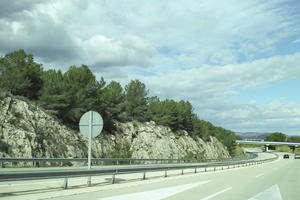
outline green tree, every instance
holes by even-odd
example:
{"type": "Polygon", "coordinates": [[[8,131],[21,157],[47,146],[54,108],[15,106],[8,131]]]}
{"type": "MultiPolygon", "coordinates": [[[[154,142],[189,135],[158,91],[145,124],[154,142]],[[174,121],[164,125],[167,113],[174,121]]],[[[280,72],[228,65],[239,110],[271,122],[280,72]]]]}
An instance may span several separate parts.
{"type": "Polygon", "coordinates": [[[99,104],[101,105],[101,109],[100,109],[104,119],[104,126],[105,130],[111,130],[115,128],[114,125],[114,120],[118,121],[122,121],[121,115],[122,111],[122,107],[125,95],[122,87],[119,82],[113,81],[112,81],[103,89],[101,93],[99,93],[99,104]]]}
{"type": "Polygon", "coordinates": [[[288,136],[284,134],[279,132],[275,132],[275,133],[270,134],[266,136],[265,140],[268,141],[282,142],[286,141],[287,137],[288,136]]]}
{"type": "Polygon", "coordinates": [[[62,118],[65,123],[74,128],[78,129],[78,122],[82,114],[87,111],[93,108],[94,104],[96,100],[96,94],[98,86],[95,77],[88,67],[84,65],[80,66],[82,67],[71,66],[67,72],[63,76],[63,83],[67,92],[67,96],[69,97],[69,106],[63,110],[63,114],[62,118]]]}
{"type": "Polygon", "coordinates": [[[193,129],[193,120],[194,116],[193,112],[193,108],[190,102],[186,101],[180,101],[179,103],[178,101],[176,108],[177,108],[178,118],[179,127],[177,128],[185,130],[189,132],[191,132],[193,129]]]}
{"type": "Polygon", "coordinates": [[[41,64],[34,62],[33,56],[29,54],[26,54],[24,50],[19,50],[5,55],[4,57],[0,58],[0,87],[5,89],[15,95],[25,96],[33,100],[37,99],[38,95],[38,92],[42,86],[43,83],[42,78],[42,74],[43,70],[41,64]]]}
{"type": "Polygon", "coordinates": [[[43,107],[48,110],[50,110],[59,118],[63,117],[63,113],[70,104],[71,100],[71,97],[67,90],[63,80],[63,75],[59,69],[59,71],[53,70],[49,70],[45,72],[44,72],[42,77],[43,81],[44,84],[39,93],[39,97],[38,101],[41,105],[43,107]]]}
{"type": "Polygon", "coordinates": [[[147,110],[147,114],[150,118],[152,120],[156,122],[157,124],[167,126],[174,130],[178,130],[179,129],[178,122],[178,116],[176,106],[176,102],[172,100],[167,99],[163,101],[152,101],[148,106],[147,110]]]}
{"type": "Polygon", "coordinates": [[[148,105],[147,112],[149,119],[154,121],[158,124],[161,125],[168,126],[174,130],[174,131],[179,130],[184,130],[188,131],[188,132],[193,130],[193,117],[194,115],[192,111],[192,105],[188,102],[183,101],[177,102],[176,101],[167,99],[163,101],[160,101],[156,98],[152,98],[148,105]]]}
{"type": "Polygon", "coordinates": [[[133,80],[125,86],[125,100],[123,105],[124,109],[123,114],[122,112],[121,118],[128,121],[136,120],[140,121],[144,121],[148,118],[145,115],[147,108],[147,98],[148,92],[144,83],[143,83],[138,80],[133,80]]]}
{"type": "Polygon", "coordinates": [[[290,142],[300,142],[300,136],[292,136],[288,137],[287,141],[290,142]]]}
{"type": "Polygon", "coordinates": [[[211,125],[210,123],[203,120],[201,120],[196,116],[194,116],[193,121],[193,127],[192,136],[196,137],[200,137],[201,138],[205,141],[209,141],[210,132],[209,134],[209,128],[211,125]]]}

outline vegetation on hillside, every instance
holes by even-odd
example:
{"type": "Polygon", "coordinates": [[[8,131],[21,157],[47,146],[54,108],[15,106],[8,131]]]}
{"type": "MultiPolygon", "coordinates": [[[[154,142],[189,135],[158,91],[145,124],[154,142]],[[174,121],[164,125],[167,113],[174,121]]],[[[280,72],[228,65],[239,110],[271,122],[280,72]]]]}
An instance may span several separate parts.
{"type": "Polygon", "coordinates": [[[26,97],[30,100],[35,102],[48,110],[65,124],[74,129],[78,129],[78,122],[82,114],[89,110],[94,110],[99,112],[103,116],[104,122],[104,130],[111,133],[114,128],[114,121],[126,122],[135,120],[142,122],[153,120],[160,125],[168,126],[174,131],[181,130],[185,130],[194,138],[199,137],[205,140],[209,140],[209,136],[214,136],[220,140],[228,149],[232,156],[236,151],[235,134],[231,131],[221,127],[217,127],[209,122],[202,120],[193,112],[193,108],[190,102],[182,100],[178,102],[171,99],[160,100],[157,96],[150,97],[145,84],[138,80],[132,80],[123,88],[118,82],[114,81],[108,83],[102,78],[98,81],[87,65],[77,66],[71,66],[64,74],[59,70],[52,69],[44,71],[41,64],[35,62],[33,56],[27,53],[23,50],[19,50],[7,54],[0,58],[0,87],[14,95],[26,97]]]}
{"type": "Polygon", "coordinates": [[[266,136],[265,141],[284,142],[300,142],[300,136],[289,136],[283,133],[277,132],[273,133],[272,133],[266,136]]]}
{"type": "MultiPolygon", "coordinates": [[[[266,136],[265,141],[283,142],[300,142],[300,136],[289,136],[285,134],[278,132],[274,132],[276,133],[272,133],[266,136]]],[[[284,146],[278,146],[272,147],[271,145],[271,148],[278,150],[276,151],[285,152],[289,152],[300,153],[300,148],[295,148],[293,152],[293,149],[287,145],[282,145],[284,146]]]]}

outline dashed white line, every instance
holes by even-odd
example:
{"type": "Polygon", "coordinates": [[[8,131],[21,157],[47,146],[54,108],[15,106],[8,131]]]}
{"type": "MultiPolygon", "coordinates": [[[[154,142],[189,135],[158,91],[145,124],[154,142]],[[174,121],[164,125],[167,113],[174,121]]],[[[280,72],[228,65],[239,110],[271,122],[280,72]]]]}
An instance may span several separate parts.
{"type": "Polygon", "coordinates": [[[199,186],[207,183],[211,181],[202,181],[200,182],[194,183],[176,186],[169,187],[165,188],[148,191],[135,193],[121,195],[109,197],[107,197],[99,199],[97,200],[142,200],[140,199],[147,200],[160,200],[185,191],[199,186]]]}
{"type": "Polygon", "coordinates": [[[227,188],[218,192],[215,193],[206,197],[201,199],[202,200],[208,200],[215,197],[216,196],[217,196],[227,191],[232,189],[232,187],[228,187],[230,188],[227,188]]]}
{"type": "Polygon", "coordinates": [[[264,175],[264,173],[262,173],[257,175],[254,177],[258,178],[264,175]]]}

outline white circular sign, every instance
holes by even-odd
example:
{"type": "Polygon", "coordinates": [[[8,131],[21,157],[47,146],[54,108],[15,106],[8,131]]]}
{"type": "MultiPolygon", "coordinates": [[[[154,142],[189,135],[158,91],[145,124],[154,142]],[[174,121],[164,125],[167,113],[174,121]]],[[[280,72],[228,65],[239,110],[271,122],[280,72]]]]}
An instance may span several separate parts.
{"type": "Polygon", "coordinates": [[[90,136],[90,130],[91,132],[91,137],[93,138],[99,135],[101,132],[103,128],[103,120],[100,114],[94,111],[89,111],[87,112],[81,116],[79,124],[79,128],[81,133],[85,136],[89,138],[90,136]]]}

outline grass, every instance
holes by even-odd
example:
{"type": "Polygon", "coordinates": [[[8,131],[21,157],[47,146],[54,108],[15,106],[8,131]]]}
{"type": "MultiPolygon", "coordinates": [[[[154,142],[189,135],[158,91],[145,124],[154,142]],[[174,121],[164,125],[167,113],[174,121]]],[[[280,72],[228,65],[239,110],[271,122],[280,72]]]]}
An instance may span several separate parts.
{"type": "MultiPolygon", "coordinates": [[[[283,146],[276,146],[276,150],[280,152],[284,152],[293,153],[293,151],[289,146],[285,145],[283,146]]],[[[299,147],[295,149],[295,153],[300,154],[300,147],[299,147]]]]}
{"type": "Polygon", "coordinates": [[[288,148],[290,147],[285,145],[283,146],[277,146],[276,149],[277,151],[282,152],[288,152],[292,153],[292,149],[288,148]]]}
{"type": "Polygon", "coordinates": [[[300,147],[299,147],[295,149],[295,153],[298,154],[300,154],[300,147]]]}
{"type": "Polygon", "coordinates": [[[241,157],[245,156],[243,149],[238,145],[236,145],[236,147],[234,151],[234,157],[241,157]]]}

